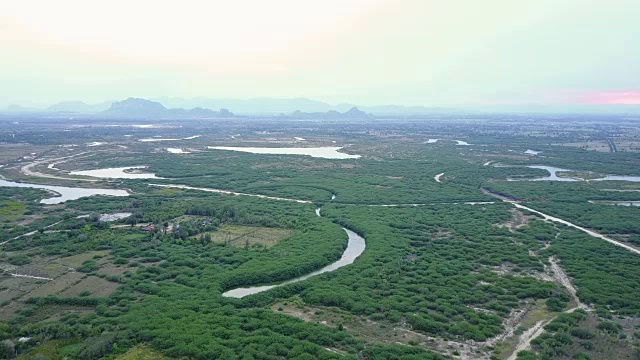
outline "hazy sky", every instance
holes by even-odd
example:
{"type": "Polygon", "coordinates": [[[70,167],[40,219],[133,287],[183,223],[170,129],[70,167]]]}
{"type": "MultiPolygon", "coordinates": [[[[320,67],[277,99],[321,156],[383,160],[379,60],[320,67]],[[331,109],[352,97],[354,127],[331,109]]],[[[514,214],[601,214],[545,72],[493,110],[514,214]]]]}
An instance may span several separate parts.
{"type": "Polygon", "coordinates": [[[0,2],[0,104],[47,104],[63,100],[82,100],[90,103],[133,96],[142,97],[170,96],[191,97],[308,97],[335,103],[429,105],[472,103],[613,103],[640,103],[640,0],[268,0],[164,0],[160,1],[132,0],[6,0],[0,2]]]}

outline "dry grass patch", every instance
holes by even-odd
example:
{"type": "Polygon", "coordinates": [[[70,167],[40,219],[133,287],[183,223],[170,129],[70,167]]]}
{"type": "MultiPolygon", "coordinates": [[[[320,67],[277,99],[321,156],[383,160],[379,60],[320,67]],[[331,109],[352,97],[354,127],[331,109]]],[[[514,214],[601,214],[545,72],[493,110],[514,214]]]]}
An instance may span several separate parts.
{"type": "Polygon", "coordinates": [[[373,321],[364,317],[354,315],[338,308],[321,307],[311,306],[303,303],[301,299],[293,298],[288,301],[276,303],[270,307],[274,311],[301,319],[307,322],[312,322],[335,328],[342,328],[350,334],[368,344],[399,344],[419,347],[444,354],[451,355],[456,351],[464,358],[470,359],[483,358],[489,358],[489,353],[484,349],[468,344],[431,337],[411,330],[407,325],[373,321]]]}
{"type": "Polygon", "coordinates": [[[148,345],[143,344],[135,347],[129,350],[124,354],[117,357],[116,360],[160,360],[167,359],[165,356],[158,352],[148,345]]]}

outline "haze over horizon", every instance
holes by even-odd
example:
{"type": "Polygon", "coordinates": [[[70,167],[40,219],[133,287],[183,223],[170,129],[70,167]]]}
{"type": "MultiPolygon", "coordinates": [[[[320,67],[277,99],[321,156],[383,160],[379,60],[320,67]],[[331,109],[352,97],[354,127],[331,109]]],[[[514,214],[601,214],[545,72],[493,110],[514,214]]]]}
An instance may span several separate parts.
{"type": "Polygon", "coordinates": [[[569,0],[560,2],[548,0],[523,3],[499,0],[483,1],[447,1],[330,0],[321,2],[282,0],[267,2],[244,0],[231,3],[220,1],[112,1],[103,5],[76,0],[48,1],[30,0],[0,3],[0,45],[5,52],[0,58],[0,105],[42,106],[73,99],[93,104],[111,99],[173,97],[248,98],[263,97],[286,98],[306,97],[334,104],[351,103],[366,106],[393,104],[413,106],[443,106],[465,104],[640,104],[640,47],[629,46],[640,33],[637,16],[640,11],[640,2],[628,0],[606,2],[569,0]]]}

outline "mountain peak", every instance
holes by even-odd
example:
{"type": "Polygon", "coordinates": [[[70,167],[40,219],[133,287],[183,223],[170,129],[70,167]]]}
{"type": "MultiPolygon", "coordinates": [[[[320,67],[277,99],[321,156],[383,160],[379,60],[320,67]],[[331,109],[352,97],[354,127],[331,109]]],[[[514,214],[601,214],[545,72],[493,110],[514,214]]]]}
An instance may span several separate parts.
{"type": "Polygon", "coordinates": [[[318,112],[308,113],[297,110],[291,114],[291,117],[300,118],[332,119],[365,119],[370,118],[373,116],[360,110],[356,107],[352,107],[347,111],[343,113],[339,112],[335,110],[330,110],[326,112],[318,112]]]}
{"type": "Polygon", "coordinates": [[[231,117],[235,115],[228,110],[224,109],[218,112],[207,108],[197,107],[189,110],[178,108],[168,109],[161,103],[141,98],[130,97],[125,100],[112,103],[110,108],[101,113],[110,116],[133,117],[182,118],[208,118],[231,117]]]}

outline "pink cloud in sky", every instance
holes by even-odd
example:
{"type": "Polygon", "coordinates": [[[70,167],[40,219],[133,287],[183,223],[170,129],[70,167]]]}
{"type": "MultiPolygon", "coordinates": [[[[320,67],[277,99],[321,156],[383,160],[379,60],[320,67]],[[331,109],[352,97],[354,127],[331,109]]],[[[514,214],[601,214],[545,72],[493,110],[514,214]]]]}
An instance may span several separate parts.
{"type": "Polygon", "coordinates": [[[640,105],[640,89],[629,89],[627,90],[601,91],[583,94],[577,97],[576,102],[584,104],[617,104],[640,105]]]}

